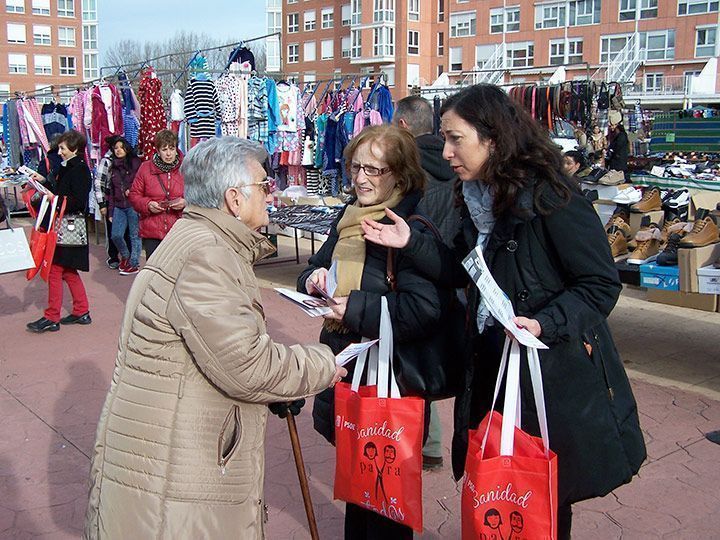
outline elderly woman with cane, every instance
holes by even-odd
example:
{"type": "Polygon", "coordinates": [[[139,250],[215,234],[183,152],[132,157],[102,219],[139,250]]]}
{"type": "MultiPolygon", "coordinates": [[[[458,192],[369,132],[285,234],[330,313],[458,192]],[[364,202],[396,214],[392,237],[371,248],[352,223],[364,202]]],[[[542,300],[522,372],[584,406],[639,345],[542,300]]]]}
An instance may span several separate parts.
{"type": "Polygon", "coordinates": [[[251,265],[272,252],[272,245],[255,230],[266,224],[270,182],[262,165],[268,155],[259,144],[231,136],[205,141],[191,150],[182,166],[188,208],[136,278],[127,300],[112,383],[100,418],[91,466],[91,489],[85,523],[85,538],[263,538],[266,513],[263,495],[265,427],[269,403],[295,400],[327,389],[347,373],[336,366],[333,352],[325,345],[280,345],[268,336],[260,291],[251,265]]]}

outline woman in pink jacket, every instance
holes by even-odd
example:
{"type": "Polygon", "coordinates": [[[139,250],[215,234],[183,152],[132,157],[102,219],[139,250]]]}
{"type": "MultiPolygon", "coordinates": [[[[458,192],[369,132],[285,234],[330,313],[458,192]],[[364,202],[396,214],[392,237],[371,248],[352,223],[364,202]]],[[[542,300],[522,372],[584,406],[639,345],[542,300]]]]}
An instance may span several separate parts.
{"type": "Polygon", "coordinates": [[[180,217],[185,206],[184,191],[184,182],[180,167],[182,157],[177,148],[178,140],[176,134],[168,130],[161,130],[155,137],[156,152],[151,159],[143,163],[138,171],[130,191],[129,199],[133,207],[140,215],[139,232],[146,255],[146,260],[150,257],[175,222],[180,217]]]}

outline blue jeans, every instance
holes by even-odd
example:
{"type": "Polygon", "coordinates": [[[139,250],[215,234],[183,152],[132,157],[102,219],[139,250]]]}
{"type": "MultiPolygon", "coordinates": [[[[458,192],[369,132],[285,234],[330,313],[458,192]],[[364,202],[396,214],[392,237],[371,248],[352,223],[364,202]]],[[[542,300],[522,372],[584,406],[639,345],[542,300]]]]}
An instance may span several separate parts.
{"type": "Polygon", "coordinates": [[[115,207],[113,211],[112,232],[111,238],[123,259],[130,259],[130,265],[137,267],[139,264],[139,259],[142,248],[141,240],[139,236],[139,216],[133,208],[119,208],[115,207]],[[131,246],[129,250],[124,238],[126,228],[129,230],[129,234],[131,246]]]}

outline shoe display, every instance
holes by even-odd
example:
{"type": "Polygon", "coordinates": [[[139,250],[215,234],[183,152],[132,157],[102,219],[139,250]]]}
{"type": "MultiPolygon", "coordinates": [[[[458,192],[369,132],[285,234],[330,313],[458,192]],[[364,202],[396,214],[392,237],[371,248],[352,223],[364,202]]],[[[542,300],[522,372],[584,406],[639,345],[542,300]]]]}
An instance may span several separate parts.
{"type": "Polygon", "coordinates": [[[59,331],[60,327],[59,323],[55,322],[49,320],[44,317],[42,317],[36,321],[31,322],[26,325],[29,330],[35,333],[42,333],[48,331],[52,332],[59,331]]]}
{"type": "Polygon", "coordinates": [[[611,249],[611,254],[614,259],[628,253],[628,248],[626,238],[623,230],[618,227],[614,226],[608,230],[607,238],[611,249]]]}
{"type": "Polygon", "coordinates": [[[656,263],[661,266],[676,266],[678,263],[678,252],[679,244],[685,232],[675,233],[671,233],[664,248],[657,256],[656,263]]]}
{"type": "Polygon", "coordinates": [[[630,240],[632,236],[631,231],[630,225],[624,220],[618,216],[606,225],[606,232],[610,235],[610,230],[614,227],[621,230],[626,240],[630,240]]]}
{"type": "Polygon", "coordinates": [[[635,213],[645,213],[658,210],[661,210],[662,202],[660,189],[656,187],[651,187],[646,189],[641,200],[637,203],[631,206],[631,211],[635,213]]]}
{"type": "Polygon", "coordinates": [[[707,209],[698,209],[695,221],[691,232],[684,237],[680,242],[679,248],[690,248],[701,247],[720,242],[720,233],[714,218],[707,209]]]}
{"type": "Polygon", "coordinates": [[[635,237],[637,244],[627,261],[628,264],[645,264],[654,260],[659,252],[661,232],[656,224],[651,224],[638,232],[635,237]]]}
{"type": "Polygon", "coordinates": [[[674,218],[672,219],[665,219],[661,231],[661,247],[665,245],[671,232],[675,232],[683,227],[688,224],[684,223],[678,218],[674,218]]]}
{"type": "Polygon", "coordinates": [[[119,261],[115,259],[110,258],[106,258],[106,265],[111,269],[118,269],[119,265],[119,261]]]}
{"type": "Polygon", "coordinates": [[[624,223],[629,224],[630,219],[630,215],[629,211],[621,207],[617,207],[605,225],[606,232],[614,223],[617,218],[620,218],[624,223]]]}
{"type": "Polygon", "coordinates": [[[139,271],[139,267],[137,266],[132,266],[129,262],[124,268],[120,269],[120,275],[133,275],[138,273],[139,271]]]}
{"type": "Polygon", "coordinates": [[[428,456],[423,454],[422,458],[423,462],[422,466],[424,470],[434,470],[439,469],[443,467],[443,457],[428,456]]]}
{"type": "Polygon", "coordinates": [[[621,171],[610,170],[603,176],[597,182],[602,185],[611,186],[619,185],[625,182],[625,174],[621,171]]]}
{"type": "Polygon", "coordinates": [[[582,192],[586,199],[587,199],[591,202],[598,200],[599,196],[597,190],[583,189],[582,192]]]}
{"type": "Polygon", "coordinates": [[[92,323],[92,320],[88,311],[84,315],[73,315],[71,314],[65,317],[60,319],[60,324],[65,325],[74,324],[87,325],[92,323]]]}
{"type": "Polygon", "coordinates": [[[612,200],[614,202],[618,204],[632,204],[640,202],[642,198],[642,193],[640,190],[633,187],[629,187],[619,192],[612,200]]]}
{"type": "Polygon", "coordinates": [[[688,189],[682,189],[673,192],[670,194],[663,200],[663,204],[667,207],[673,209],[677,209],[688,205],[690,201],[690,195],[688,189]]]}

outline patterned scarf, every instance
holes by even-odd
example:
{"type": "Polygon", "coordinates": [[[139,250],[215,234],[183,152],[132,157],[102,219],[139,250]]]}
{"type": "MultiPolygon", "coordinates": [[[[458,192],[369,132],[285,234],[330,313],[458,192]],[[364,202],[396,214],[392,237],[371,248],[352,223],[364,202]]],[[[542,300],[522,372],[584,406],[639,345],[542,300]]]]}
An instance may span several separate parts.
{"type": "Polygon", "coordinates": [[[153,157],[153,162],[163,173],[168,173],[177,167],[180,158],[176,155],[175,160],[169,164],[165,162],[160,158],[159,154],[155,153],[153,157]]]}

